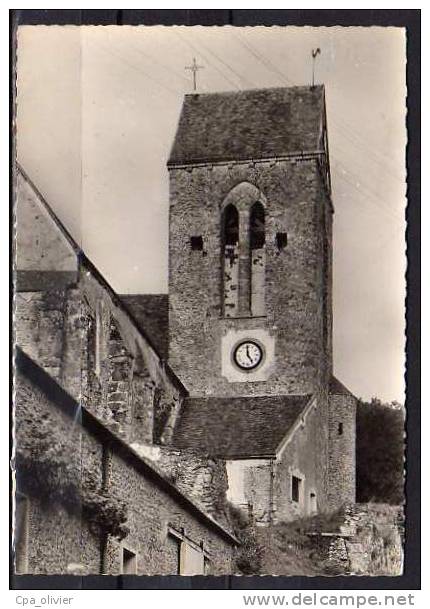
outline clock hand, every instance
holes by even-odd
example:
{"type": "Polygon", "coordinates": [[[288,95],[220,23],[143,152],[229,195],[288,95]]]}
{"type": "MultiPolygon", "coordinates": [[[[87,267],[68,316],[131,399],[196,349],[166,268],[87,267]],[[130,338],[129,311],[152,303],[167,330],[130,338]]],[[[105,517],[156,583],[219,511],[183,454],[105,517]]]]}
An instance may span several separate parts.
{"type": "Polygon", "coordinates": [[[252,363],[253,360],[252,359],[249,353],[249,347],[247,344],[246,349],[246,353],[248,360],[252,363]]]}

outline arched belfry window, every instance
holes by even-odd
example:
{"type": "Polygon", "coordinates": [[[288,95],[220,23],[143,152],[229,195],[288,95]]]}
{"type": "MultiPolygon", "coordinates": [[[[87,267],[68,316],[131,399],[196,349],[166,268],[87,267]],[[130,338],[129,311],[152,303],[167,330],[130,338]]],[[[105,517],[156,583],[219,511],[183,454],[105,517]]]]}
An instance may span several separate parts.
{"type": "Polygon", "coordinates": [[[220,206],[222,284],[221,289],[222,299],[222,316],[227,317],[265,316],[265,277],[266,255],[266,241],[267,202],[263,192],[253,184],[244,181],[237,184],[228,192],[220,206]]]}
{"type": "Polygon", "coordinates": [[[233,317],[238,314],[239,300],[238,296],[239,280],[239,214],[237,208],[232,204],[228,204],[223,211],[222,226],[223,271],[223,309],[225,317],[233,317]]]}
{"type": "Polygon", "coordinates": [[[249,231],[250,255],[250,311],[252,316],[260,316],[265,314],[265,267],[266,263],[265,246],[265,211],[261,202],[257,202],[252,205],[250,212],[249,231]]]}

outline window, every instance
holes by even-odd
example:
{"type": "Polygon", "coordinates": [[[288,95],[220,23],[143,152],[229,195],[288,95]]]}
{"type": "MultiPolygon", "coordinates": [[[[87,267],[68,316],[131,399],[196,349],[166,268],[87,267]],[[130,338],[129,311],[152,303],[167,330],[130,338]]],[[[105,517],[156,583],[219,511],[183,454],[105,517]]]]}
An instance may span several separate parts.
{"type": "Polygon", "coordinates": [[[264,207],[260,202],[256,202],[252,207],[250,213],[249,237],[250,241],[250,256],[249,260],[250,266],[250,286],[251,290],[250,299],[250,312],[252,316],[263,316],[265,313],[265,213],[264,207]]]}
{"type": "Polygon", "coordinates": [[[239,217],[238,212],[235,206],[230,203],[225,209],[223,215],[223,240],[225,246],[233,246],[238,244],[239,238],[239,217]]]}
{"type": "Polygon", "coordinates": [[[191,250],[195,251],[199,251],[203,250],[203,240],[202,236],[191,236],[190,240],[191,250]]]}
{"type": "Polygon", "coordinates": [[[222,262],[223,274],[223,314],[227,317],[233,317],[237,315],[239,310],[239,249],[238,245],[239,237],[239,217],[238,212],[235,206],[231,204],[224,209],[222,223],[222,254],[223,258],[222,262]]]}
{"type": "Polygon", "coordinates": [[[14,533],[15,555],[15,572],[18,574],[23,574],[28,572],[28,544],[29,512],[29,501],[27,497],[20,493],[17,493],[15,497],[15,528],[14,533]]]}
{"type": "Polygon", "coordinates": [[[284,249],[287,245],[287,233],[285,232],[277,232],[276,235],[276,243],[278,250],[280,250],[284,249]]]}
{"type": "Polygon", "coordinates": [[[204,575],[210,575],[211,573],[211,563],[209,559],[205,556],[204,559],[204,575]]]}
{"type": "Polygon", "coordinates": [[[202,575],[208,572],[210,565],[210,558],[203,546],[203,541],[199,545],[186,536],[182,529],[179,531],[173,528],[169,527],[168,533],[170,538],[176,542],[175,549],[177,560],[177,573],[181,575],[202,575]]]}
{"type": "Polygon", "coordinates": [[[293,474],[291,481],[291,491],[292,501],[295,502],[299,503],[301,499],[301,492],[302,480],[298,477],[294,475],[293,474]]]}
{"type": "Polygon", "coordinates": [[[124,547],[123,546],[122,567],[122,574],[137,574],[137,557],[135,553],[131,551],[124,547]]]}
{"type": "Polygon", "coordinates": [[[205,571],[204,559],[205,559],[202,548],[191,545],[184,540],[181,545],[180,554],[180,575],[203,575],[205,571]]]}
{"type": "Polygon", "coordinates": [[[263,205],[259,202],[257,202],[251,207],[250,222],[250,246],[251,250],[260,249],[264,247],[265,241],[265,213],[263,205]]]}
{"type": "Polygon", "coordinates": [[[338,425],[338,435],[343,435],[343,424],[341,421],[338,425]]]}

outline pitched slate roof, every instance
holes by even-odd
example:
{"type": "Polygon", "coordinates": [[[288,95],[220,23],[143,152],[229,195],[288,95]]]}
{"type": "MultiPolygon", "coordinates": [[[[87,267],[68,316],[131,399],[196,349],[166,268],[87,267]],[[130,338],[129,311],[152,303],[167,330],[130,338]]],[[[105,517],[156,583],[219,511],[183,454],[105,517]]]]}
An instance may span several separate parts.
{"type": "Polygon", "coordinates": [[[330,394],[341,395],[346,395],[350,396],[355,397],[336,377],[332,376],[330,382],[329,388],[329,392],[330,394]]]}
{"type": "Polygon", "coordinates": [[[316,151],[319,147],[321,127],[324,115],[324,87],[320,85],[313,87],[308,86],[283,88],[258,89],[230,92],[186,95],[184,101],[174,142],[168,163],[169,166],[210,161],[214,162],[219,161],[257,159],[280,156],[296,153],[316,151]]]}
{"type": "Polygon", "coordinates": [[[309,401],[310,395],[288,396],[265,396],[226,398],[222,397],[200,398],[187,398],[184,402],[180,420],[174,434],[173,444],[179,448],[192,448],[201,450],[212,456],[237,457],[274,455],[278,446],[285,435],[302,412],[309,401]]]}
{"type": "Polygon", "coordinates": [[[168,294],[137,294],[129,295],[121,295],[120,298],[133,316],[141,328],[153,343],[159,354],[162,358],[166,359],[168,355],[168,294]]]}

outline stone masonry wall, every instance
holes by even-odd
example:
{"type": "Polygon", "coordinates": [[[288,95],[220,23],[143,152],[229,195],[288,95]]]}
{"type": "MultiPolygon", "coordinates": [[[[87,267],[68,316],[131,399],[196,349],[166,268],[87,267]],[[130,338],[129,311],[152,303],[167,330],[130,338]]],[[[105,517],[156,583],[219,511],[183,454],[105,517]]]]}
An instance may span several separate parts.
{"type": "Polygon", "coordinates": [[[194,450],[179,450],[164,446],[133,444],[133,448],[140,454],[148,459],[171,481],[200,505],[208,513],[212,515],[220,522],[227,523],[225,508],[226,491],[228,486],[226,469],[224,460],[214,459],[194,450]]]}
{"type": "Polygon", "coordinates": [[[62,234],[53,218],[46,208],[40,196],[21,171],[17,171],[15,216],[16,226],[15,241],[16,267],[19,271],[53,271],[71,274],[77,270],[77,264],[76,255],[68,239],[62,234]]]}
{"type": "Polygon", "coordinates": [[[65,388],[75,399],[80,400],[107,424],[131,441],[151,442],[154,438],[158,441],[167,440],[171,432],[179,409],[183,388],[168,370],[162,358],[142,335],[120,304],[119,300],[93,266],[86,260],[35,187],[22,172],[18,170],[16,200],[16,259],[14,315],[15,343],[65,388]]]}
{"type": "Polygon", "coordinates": [[[54,396],[48,397],[45,393],[46,386],[41,390],[25,377],[19,377],[17,381],[16,402],[17,433],[16,444],[19,469],[18,490],[28,498],[30,526],[27,553],[28,573],[66,573],[73,569],[82,574],[105,572],[115,574],[121,571],[122,550],[124,546],[137,553],[137,574],[177,574],[177,547],[168,534],[168,526],[183,532],[197,544],[202,544],[210,556],[209,571],[214,574],[230,573],[233,545],[220,534],[214,525],[168,490],[168,483],[159,484],[157,475],[147,466],[140,466],[138,457],[129,453],[125,445],[109,439],[111,435],[105,431],[100,437],[92,430],[80,424],[80,412],[66,414],[64,402],[57,406],[54,396]]]}
{"type": "MultiPolygon", "coordinates": [[[[323,238],[326,219],[331,225],[331,211],[323,212],[329,205],[317,161],[310,159],[233,165],[228,166],[210,166],[170,170],[169,311],[169,362],[192,395],[252,395],[292,393],[312,393],[327,377],[327,353],[331,348],[331,328],[326,328],[331,297],[328,293],[327,308],[323,306],[323,295],[330,291],[328,274],[323,273],[324,257],[323,238]],[[256,186],[267,203],[266,223],[265,317],[224,318],[222,311],[221,208],[226,197],[235,186],[247,181],[256,186]],[[221,374],[221,337],[231,328],[244,330],[258,328],[267,329],[275,338],[275,362],[269,380],[264,382],[228,382],[221,374]],[[203,241],[203,251],[191,250],[189,238],[201,234],[203,241]],[[288,245],[280,250],[276,243],[276,232],[287,232],[288,245]]],[[[327,233],[331,249],[331,234],[329,225],[327,233]]]]}
{"type": "Polygon", "coordinates": [[[236,506],[246,510],[257,525],[267,525],[291,521],[329,510],[330,506],[328,502],[326,466],[328,457],[327,405],[322,397],[299,423],[286,447],[281,451],[277,458],[248,460],[229,462],[229,484],[232,488],[229,494],[236,506]],[[292,499],[292,475],[301,480],[301,484],[299,502],[292,499]],[[235,502],[233,498],[235,494],[241,499],[235,502]]]}
{"type": "MultiPolygon", "coordinates": [[[[185,529],[187,535],[198,544],[202,543],[211,556],[210,573],[215,575],[231,573],[232,547],[215,533],[207,529],[201,522],[189,515],[166,493],[160,490],[141,476],[135,469],[129,467],[115,455],[112,462],[111,484],[113,489],[116,489],[129,499],[129,521],[130,533],[123,543],[138,552],[138,574],[177,574],[177,548],[170,543],[167,528],[171,526],[178,530],[185,529]]],[[[121,543],[113,539],[110,572],[118,572],[121,547],[121,543]]]]}
{"type": "Polygon", "coordinates": [[[14,320],[15,340],[32,358],[39,362],[54,378],[59,379],[61,374],[63,351],[65,322],[68,294],[67,289],[53,289],[47,292],[23,292],[15,294],[14,320]]]}
{"type": "Polygon", "coordinates": [[[336,509],[345,504],[354,502],[356,491],[356,398],[351,395],[331,395],[329,397],[329,438],[328,442],[329,448],[328,473],[328,501],[331,508],[336,509]]]}
{"type": "Polygon", "coordinates": [[[85,301],[85,311],[88,334],[86,345],[86,352],[83,358],[86,396],[85,404],[99,414],[130,442],[146,442],[159,441],[165,429],[169,425],[171,414],[177,410],[182,398],[182,389],[169,375],[159,356],[136,328],[99,279],[85,267],[81,269],[79,287],[85,301]],[[96,344],[96,314],[99,310],[102,319],[98,346],[100,363],[98,374],[95,360],[96,344]]]}
{"type": "Polygon", "coordinates": [[[401,507],[381,504],[350,504],[345,506],[338,517],[339,532],[325,532],[312,535],[321,555],[321,558],[334,573],[341,574],[398,576],[402,574],[403,568],[403,552],[404,530],[403,511],[401,507]]]}
{"type": "Polygon", "coordinates": [[[281,455],[276,464],[274,487],[274,522],[289,521],[311,515],[315,508],[313,504],[315,501],[317,512],[326,511],[328,507],[327,498],[327,489],[326,468],[328,453],[327,403],[322,395],[303,421],[301,420],[290,441],[281,455]],[[293,501],[292,494],[292,475],[302,480],[301,485],[299,502],[293,501]],[[311,494],[315,495],[315,499],[311,499],[311,494]]]}

